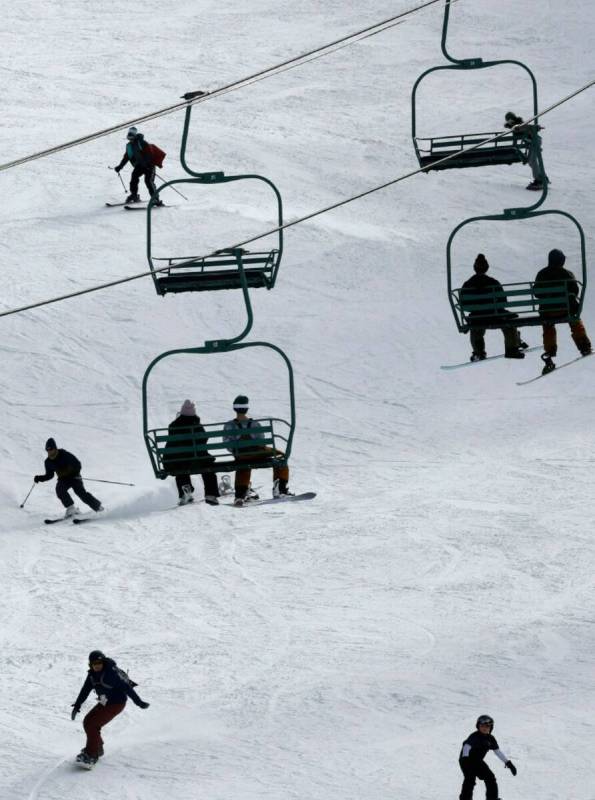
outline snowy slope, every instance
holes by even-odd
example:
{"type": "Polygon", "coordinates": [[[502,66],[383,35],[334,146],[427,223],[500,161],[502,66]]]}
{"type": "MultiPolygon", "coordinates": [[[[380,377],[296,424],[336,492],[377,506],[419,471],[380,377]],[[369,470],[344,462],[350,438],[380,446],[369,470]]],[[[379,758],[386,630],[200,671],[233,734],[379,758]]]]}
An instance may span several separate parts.
{"type": "MultiPolygon", "coordinates": [[[[0,800],[136,799],[425,800],[459,794],[458,748],[480,712],[494,715],[498,741],[519,767],[516,779],[493,762],[504,798],[595,800],[587,746],[593,736],[593,546],[591,537],[594,369],[592,360],[522,389],[514,384],[541,369],[537,352],[519,364],[502,360],[447,375],[438,365],[468,358],[468,340],[457,333],[446,297],[445,246],[449,233],[463,218],[528,203],[526,166],[422,175],[288,231],[278,283],[273,292],[253,292],[255,323],[250,339],[270,341],[285,349],[295,368],[298,420],[292,464],[292,488],[319,492],[314,502],[249,510],[175,506],[174,483],[154,480],[142,441],[140,387],[145,366],[160,352],[238,333],[245,323],[239,293],[158,297],[149,278],[0,320],[2,441],[0,566],[2,626],[0,636],[0,800]],[[70,707],[84,678],[87,652],[98,646],[128,668],[151,707],[145,712],[132,705],[105,730],[106,757],[92,773],[75,772],[70,760],[84,743],[80,719],[70,722],[70,707]],[[134,488],[88,483],[109,510],[101,523],[44,527],[42,519],[61,510],[49,484],[37,486],[24,509],[18,509],[42,463],[49,435],[81,458],[85,476],[134,482],[134,488]]],[[[4,12],[2,162],[170,104],[186,91],[213,88],[410,7],[410,2],[190,2],[129,4],[52,0],[42,6],[16,0],[4,12]]],[[[410,90],[421,71],[440,62],[441,7],[437,6],[357,45],[195,108],[191,158],[196,168],[262,173],[278,184],[289,220],[416,168],[410,138],[410,90]]],[[[4,275],[2,311],[145,270],[145,216],[102,207],[123,192],[113,171],[125,144],[117,134],[1,174],[0,244],[4,275]]],[[[462,0],[453,8],[450,50],[459,57],[519,58],[536,71],[542,108],[593,78],[594,10],[586,2],[565,2],[462,0]]],[[[164,426],[190,396],[205,421],[225,420],[239,391],[251,395],[253,413],[287,416],[287,389],[280,361],[254,349],[249,354],[170,359],[151,378],[151,420],[164,426]]],[[[194,189],[157,219],[160,247],[202,252],[267,229],[275,220],[265,194],[194,189]]],[[[588,92],[544,119],[544,155],[553,186],[549,204],[581,219],[592,255],[595,205],[588,180],[594,96],[588,92]]],[[[527,83],[505,68],[471,76],[465,87],[442,79],[424,95],[426,133],[497,129],[507,109],[528,116],[527,83]]],[[[507,281],[531,278],[554,246],[563,248],[573,269],[577,248],[568,225],[472,227],[459,244],[461,277],[469,275],[475,252],[486,252],[495,276],[507,281]]],[[[141,128],[167,151],[165,178],[182,177],[177,155],[183,119],[178,113],[141,128]]],[[[574,356],[568,330],[559,330],[560,361],[574,356]]],[[[595,299],[588,293],[583,319],[595,337],[595,299]]],[[[490,353],[501,351],[501,334],[487,334],[490,353]]],[[[271,476],[261,471],[254,479],[268,493],[271,476]]]]}

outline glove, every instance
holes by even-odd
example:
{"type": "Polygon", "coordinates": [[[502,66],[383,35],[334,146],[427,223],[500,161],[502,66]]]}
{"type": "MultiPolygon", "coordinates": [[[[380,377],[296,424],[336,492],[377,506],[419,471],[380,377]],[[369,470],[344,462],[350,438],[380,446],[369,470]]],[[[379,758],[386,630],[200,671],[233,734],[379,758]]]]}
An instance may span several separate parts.
{"type": "Polygon", "coordinates": [[[72,704],[73,709],[71,713],[71,720],[75,720],[76,715],[80,712],[80,707],[75,704],[72,704]]]}
{"type": "Polygon", "coordinates": [[[517,770],[513,763],[509,760],[505,763],[505,768],[509,769],[514,777],[517,773],[517,770]]]}
{"type": "Polygon", "coordinates": [[[114,170],[118,173],[120,172],[121,168],[119,165],[115,167],[114,166],[114,170]]]}
{"type": "Polygon", "coordinates": [[[137,704],[141,709],[145,709],[149,708],[150,704],[150,703],[140,700],[137,704]]]}
{"type": "Polygon", "coordinates": [[[33,479],[35,484],[41,481],[44,476],[40,475],[35,475],[33,479]]]}

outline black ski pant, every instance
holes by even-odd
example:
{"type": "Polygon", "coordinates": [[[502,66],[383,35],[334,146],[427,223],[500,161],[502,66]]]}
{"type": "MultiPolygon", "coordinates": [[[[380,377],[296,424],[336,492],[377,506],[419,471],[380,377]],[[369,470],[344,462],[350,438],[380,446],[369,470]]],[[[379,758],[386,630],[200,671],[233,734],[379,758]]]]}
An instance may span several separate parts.
{"type": "Polygon", "coordinates": [[[59,477],[56,484],[56,493],[65,508],[67,508],[75,504],[69,493],[70,488],[86,505],[91,507],[94,511],[98,510],[101,504],[100,501],[85,489],[82,478],[79,475],[74,477],[59,477]]]}
{"type": "Polygon", "coordinates": [[[485,783],[486,795],[486,800],[498,800],[498,785],[494,774],[488,766],[482,761],[472,761],[468,758],[458,760],[460,767],[464,775],[464,779],[461,790],[459,800],[471,800],[477,777],[485,783]]]}
{"type": "MultiPolygon", "coordinates": [[[[218,482],[216,473],[209,472],[201,473],[204,486],[204,492],[205,496],[212,496],[219,497],[219,493],[218,482]]],[[[183,475],[176,475],[175,478],[179,496],[179,498],[183,498],[183,486],[190,486],[193,492],[194,491],[194,487],[192,483],[190,474],[183,475]]]]}
{"type": "Polygon", "coordinates": [[[152,197],[156,196],[155,177],[155,166],[143,167],[137,164],[133,169],[130,182],[130,193],[134,195],[138,195],[139,182],[141,177],[143,175],[145,184],[150,195],[152,197]]]}

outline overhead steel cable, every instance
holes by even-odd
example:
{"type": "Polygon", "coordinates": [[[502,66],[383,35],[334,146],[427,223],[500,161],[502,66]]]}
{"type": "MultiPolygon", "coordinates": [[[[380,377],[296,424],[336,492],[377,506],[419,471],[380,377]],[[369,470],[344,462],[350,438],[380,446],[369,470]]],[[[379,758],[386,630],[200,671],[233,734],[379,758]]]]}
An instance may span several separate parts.
{"type": "MultiPolygon", "coordinates": [[[[281,231],[295,226],[401,182],[418,174],[425,172],[439,164],[447,162],[458,157],[463,153],[471,152],[486,144],[490,144],[510,135],[510,130],[506,129],[500,133],[480,141],[474,145],[451,154],[428,166],[422,167],[363,191],[357,194],[317,210],[228,247],[218,248],[218,251],[236,249],[281,231]]],[[[148,270],[74,292],[0,312],[0,318],[19,313],[116,286],[151,276],[157,273],[169,271],[170,266],[148,270]]],[[[526,124],[530,124],[591,88],[595,85],[595,79],[551,105],[538,114],[526,120],[526,124]]],[[[176,266],[181,267],[216,254],[211,252],[184,262],[179,262],[176,266]]]]}
{"type": "Polygon", "coordinates": [[[342,48],[393,27],[409,16],[443,0],[427,0],[408,10],[314,49],[257,72],[207,93],[190,93],[180,102],[156,111],[122,122],[104,129],[5,163],[0,165],[0,172],[10,169],[23,164],[55,154],[64,150],[88,143],[116,132],[183,110],[189,105],[194,105],[207,101],[297,67],[324,56],[329,55],[342,48]],[[192,98],[193,94],[199,95],[192,98]]]}

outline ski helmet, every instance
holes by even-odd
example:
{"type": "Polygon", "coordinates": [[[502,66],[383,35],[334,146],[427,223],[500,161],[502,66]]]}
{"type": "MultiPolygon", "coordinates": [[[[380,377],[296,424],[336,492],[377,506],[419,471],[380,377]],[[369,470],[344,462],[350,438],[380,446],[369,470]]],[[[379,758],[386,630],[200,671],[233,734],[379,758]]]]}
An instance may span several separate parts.
{"type": "Polygon", "coordinates": [[[127,136],[127,138],[131,139],[135,137],[138,133],[137,127],[133,126],[128,129],[127,136]]]}
{"type": "Polygon", "coordinates": [[[477,718],[476,727],[479,730],[479,725],[486,724],[490,726],[490,734],[493,729],[494,725],[494,720],[488,715],[481,715],[477,718]]]}
{"type": "Polygon", "coordinates": [[[102,652],[98,650],[90,651],[88,659],[89,664],[100,661],[104,662],[106,658],[102,652]]]}

